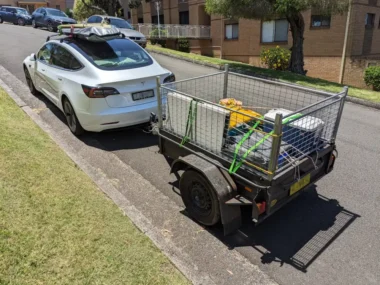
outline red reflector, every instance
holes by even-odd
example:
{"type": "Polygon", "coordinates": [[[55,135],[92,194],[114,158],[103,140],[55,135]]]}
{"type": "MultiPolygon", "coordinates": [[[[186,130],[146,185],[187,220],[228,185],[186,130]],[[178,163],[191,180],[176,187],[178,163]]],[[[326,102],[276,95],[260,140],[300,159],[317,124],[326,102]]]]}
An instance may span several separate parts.
{"type": "Polygon", "coordinates": [[[256,204],[258,208],[259,212],[259,214],[261,214],[265,212],[266,208],[266,202],[261,202],[263,203],[258,203],[256,204]]]}

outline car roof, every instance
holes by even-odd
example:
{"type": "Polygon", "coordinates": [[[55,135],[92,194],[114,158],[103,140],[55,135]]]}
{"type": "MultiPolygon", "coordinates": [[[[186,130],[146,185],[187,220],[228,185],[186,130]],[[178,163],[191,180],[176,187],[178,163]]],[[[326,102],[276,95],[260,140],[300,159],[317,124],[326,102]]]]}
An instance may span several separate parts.
{"type": "Polygon", "coordinates": [[[61,10],[53,8],[40,7],[46,9],[46,10],[50,10],[61,11],[61,10]]]}
{"type": "Polygon", "coordinates": [[[125,20],[125,19],[117,17],[105,15],[93,15],[89,17],[95,16],[104,17],[102,18],[116,19],[125,20]]]}

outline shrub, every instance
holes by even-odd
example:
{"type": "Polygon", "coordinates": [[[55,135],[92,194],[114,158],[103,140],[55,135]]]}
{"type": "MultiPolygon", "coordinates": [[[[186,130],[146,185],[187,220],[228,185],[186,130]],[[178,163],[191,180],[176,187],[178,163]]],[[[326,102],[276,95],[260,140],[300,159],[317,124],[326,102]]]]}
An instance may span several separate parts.
{"type": "Polygon", "coordinates": [[[190,43],[188,39],[184,38],[179,38],[178,41],[178,50],[180,51],[189,53],[190,51],[190,43]]]}
{"type": "Polygon", "coordinates": [[[370,66],[372,67],[368,67],[365,71],[364,80],[367,86],[372,86],[373,90],[378,91],[380,91],[380,66],[370,66]]]}
{"type": "Polygon", "coordinates": [[[67,7],[65,11],[66,14],[69,18],[73,18],[73,14],[71,10],[68,8],[67,7]]]}
{"type": "Polygon", "coordinates": [[[157,29],[152,30],[150,34],[151,39],[150,40],[151,44],[153,45],[158,44],[162,46],[162,47],[166,47],[166,40],[167,32],[166,30],[161,28],[162,29],[155,28],[157,29]],[[159,36],[163,37],[165,39],[160,39],[159,36]],[[160,34],[159,32],[160,29],[160,34]]]}
{"type": "Polygon", "coordinates": [[[289,50],[284,48],[280,48],[278,45],[277,47],[268,49],[263,49],[261,52],[260,56],[261,62],[267,66],[268,68],[276,70],[285,70],[288,68],[291,54],[289,50]]]}

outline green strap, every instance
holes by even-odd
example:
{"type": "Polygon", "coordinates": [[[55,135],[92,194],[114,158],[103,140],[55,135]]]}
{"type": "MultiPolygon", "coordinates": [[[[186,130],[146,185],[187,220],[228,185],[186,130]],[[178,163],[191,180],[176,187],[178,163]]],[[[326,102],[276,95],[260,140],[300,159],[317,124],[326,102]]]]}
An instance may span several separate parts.
{"type": "MultiPolygon", "coordinates": [[[[231,174],[236,172],[236,169],[234,172],[234,166],[236,162],[238,155],[238,153],[243,143],[251,136],[254,131],[258,126],[260,124],[260,120],[258,120],[255,124],[244,136],[237,145],[234,152],[234,158],[229,170],[229,171],[231,174]]],[[[263,119],[263,117],[259,118],[262,119],[263,119]]]]}
{"type": "MultiPolygon", "coordinates": [[[[242,144],[251,136],[253,132],[257,127],[260,122],[259,120],[252,128],[242,139],[238,144],[235,150],[234,157],[233,161],[229,170],[230,174],[236,173],[237,171],[242,165],[244,161],[252,151],[256,150],[259,146],[265,142],[269,137],[273,135],[274,131],[274,130],[269,133],[262,138],[262,139],[249,149],[245,152],[242,158],[236,166],[235,165],[237,158],[239,149],[240,149],[242,144]]],[[[298,113],[287,118],[282,121],[282,124],[285,125],[297,119],[303,115],[298,113]]]]}
{"type": "Polygon", "coordinates": [[[189,136],[192,131],[192,126],[194,121],[197,116],[197,109],[198,101],[197,101],[193,99],[190,103],[190,104],[187,121],[185,134],[182,140],[180,145],[181,147],[186,143],[187,143],[190,138],[189,136]],[[193,104],[193,103],[195,103],[194,107],[193,104]]]}

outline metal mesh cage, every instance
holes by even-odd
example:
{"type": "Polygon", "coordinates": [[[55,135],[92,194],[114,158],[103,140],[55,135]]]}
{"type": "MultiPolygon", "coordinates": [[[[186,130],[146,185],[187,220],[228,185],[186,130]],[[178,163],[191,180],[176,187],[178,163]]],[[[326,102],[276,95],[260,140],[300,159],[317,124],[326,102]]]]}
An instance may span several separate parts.
{"type": "Polygon", "coordinates": [[[182,145],[191,144],[226,161],[230,164],[230,173],[236,172],[241,168],[273,177],[276,172],[292,165],[297,161],[323,148],[334,141],[344,101],[346,90],[336,94],[310,89],[295,85],[252,77],[226,71],[195,78],[162,85],[160,89],[160,95],[166,100],[162,112],[166,118],[161,128],[180,139],[182,145]]]}

